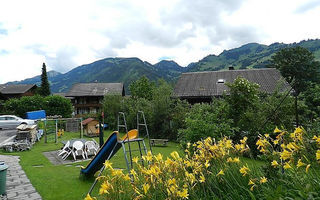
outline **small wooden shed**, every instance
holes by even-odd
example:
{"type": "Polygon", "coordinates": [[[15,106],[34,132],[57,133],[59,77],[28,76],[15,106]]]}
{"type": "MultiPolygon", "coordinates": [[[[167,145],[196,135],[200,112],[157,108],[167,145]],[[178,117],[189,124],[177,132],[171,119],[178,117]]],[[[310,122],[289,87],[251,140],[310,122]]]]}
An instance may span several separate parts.
{"type": "Polygon", "coordinates": [[[82,121],[82,123],[84,130],[84,134],[88,136],[95,137],[93,136],[98,136],[99,134],[99,121],[94,119],[95,118],[87,118],[86,120],[82,121]]]}

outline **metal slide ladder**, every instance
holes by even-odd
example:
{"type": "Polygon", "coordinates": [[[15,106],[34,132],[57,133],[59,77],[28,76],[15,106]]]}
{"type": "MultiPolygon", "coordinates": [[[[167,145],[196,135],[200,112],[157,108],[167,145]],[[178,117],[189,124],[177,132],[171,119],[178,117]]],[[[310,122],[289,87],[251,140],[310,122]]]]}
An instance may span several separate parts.
{"type": "Polygon", "coordinates": [[[145,128],[147,137],[149,142],[149,147],[152,154],[152,148],[150,140],[150,138],[147,125],[144,113],[143,111],[138,111],[137,116],[137,127],[138,133],[140,133],[139,128],[140,126],[144,126],[145,128]],[[144,122],[140,123],[141,120],[140,119],[142,116],[143,121],[144,122]]]}
{"type": "MultiPolygon", "coordinates": [[[[121,143],[124,154],[128,172],[130,173],[130,169],[134,168],[133,167],[132,154],[133,151],[139,151],[140,153],[140,157],[142,158],[143,152],[142,154],[141,146],[140,142],[142,142],[145,153],[146,155],[147,153],[147,149],[144,141],[143,138],[138,138],[129,140],[129,137],[128,137],[121,142],[121,143]],[[132,151],[130,143],[133,142],[137,142],[139,147],[139,149],[137,150],[133,150],[132,151]],[[129,150],[127,152],[125,145],[127,142],[129,150]],[[130,165],[129,167],[129,162],[127,154],[129,151],[130,165]]],[[[127,136],[128,134],[127,124],[126,122],[125,115],[123,112],[119,112],[118,119],[118,133],[120,130],[120,128],[124,128],[126,132],[127,136]],[[124,124],[121,124],[121,120],[122,122],[124,124]],[[122,117],[122,121],[121,119],[122,117]]],[[[144,165],[143,161],[141,158],[141,162],[143,166],[144,165]]]]}
{"type": "MultiPolygon", "coordinates": [[[[140,142],[142,142],[145,153],[147,156],[147,149],[143,138],[140,138],[129,140],[129,137],[127,137],[127,141],[125,138],[121,143],[124,154],[127,168],[129,174],[130,174],[130,170],[133,166],[132,159],[132,152],[130,144],[132,142],[138,142],[139,149],[134,151],[139,151],[140,153],[142,166],[144,163],[142,157],[142,153],[141,146],[140,142]],[[131,168],[130,168],[129,163],[127,155],[127,152],[129,152],[131,168]],[[126,150],[125,145],[125,143],[128,143],[129,151],[126,150]]],[[[151,149],[150,140],[146,122],[143,111],[138,111],[137,116],[137,129],[139,132],[139,126],[145,126],[147,135],[149,140],[150,150],[152,153],[151,149]],[[139,123],[139,112],[143,117],[144,123],[139,123]]],[[[117,121],[117,125],[118,133],[122,127],[123,128],[125,129],[127,136],[128,134],[127,124],[126,122],[125,115],[123,112],[119,112],[117,121]],[[122,118],[122,123],[124,124],[121,124],[121,119],[119,118],[122,118]]],[[[89,190],[88,194],[92,194],[91,193],[96,184],[98,180],[96,178],[90,189],[89,190]]],[[[100,170],[98,177],[101,176],[101,175],[105,168],[105,164],[100,170]]],[[[115,149],[116,145],[115,145],[110,154],[107,160],[109,160],[115,149]]]]}

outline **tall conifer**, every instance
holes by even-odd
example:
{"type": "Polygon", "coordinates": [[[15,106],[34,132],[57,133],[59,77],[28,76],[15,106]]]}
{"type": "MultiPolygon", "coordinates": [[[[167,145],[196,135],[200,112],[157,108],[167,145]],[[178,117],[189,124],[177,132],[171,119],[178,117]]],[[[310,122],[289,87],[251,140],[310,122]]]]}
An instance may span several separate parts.
{"type": "Polygon", "coordinates": [[[46,96],[50,95],[51,91],[50,93],[50,87],[47,75],[46,67],[45,63],[43,63],[42,68],[41,80],[41,84],[40,91],[39,90],[40,95],[45,96],[46,96]]]}

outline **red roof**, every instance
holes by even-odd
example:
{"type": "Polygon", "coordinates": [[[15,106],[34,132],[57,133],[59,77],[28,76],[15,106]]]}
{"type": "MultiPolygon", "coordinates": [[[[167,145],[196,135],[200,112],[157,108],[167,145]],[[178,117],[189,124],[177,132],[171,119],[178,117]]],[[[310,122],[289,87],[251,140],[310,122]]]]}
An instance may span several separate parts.
{"type": "Polygon", "coordinates": [[[91,123],[89,122],[96,120],[93,118],[88,118],[82,121],[82,125],[87,125],[85,124],[91,123]]]}

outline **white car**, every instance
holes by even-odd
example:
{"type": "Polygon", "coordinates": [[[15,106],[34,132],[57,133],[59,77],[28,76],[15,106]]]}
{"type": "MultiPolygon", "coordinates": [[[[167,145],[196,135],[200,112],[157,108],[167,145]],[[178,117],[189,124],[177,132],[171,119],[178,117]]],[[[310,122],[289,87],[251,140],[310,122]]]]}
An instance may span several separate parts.
{"type": "Polygon", "coordinates": [[[24,119],[21,118],[13,115],[1,115],[0,118],[0,129],[14,129],[18,126],[22,124],[31,125],[35,124],[35,122],[34,120],[24,119]]]}

